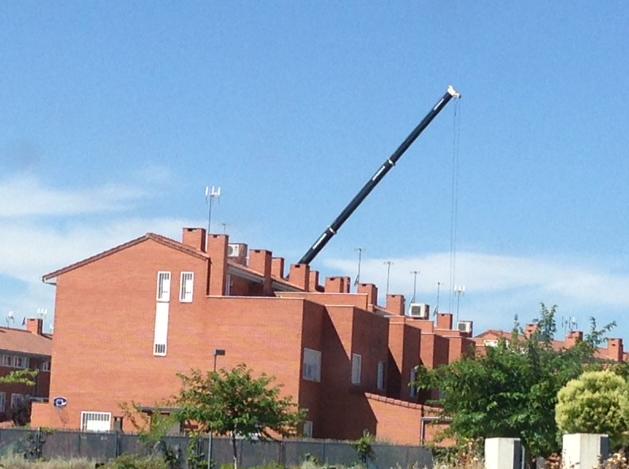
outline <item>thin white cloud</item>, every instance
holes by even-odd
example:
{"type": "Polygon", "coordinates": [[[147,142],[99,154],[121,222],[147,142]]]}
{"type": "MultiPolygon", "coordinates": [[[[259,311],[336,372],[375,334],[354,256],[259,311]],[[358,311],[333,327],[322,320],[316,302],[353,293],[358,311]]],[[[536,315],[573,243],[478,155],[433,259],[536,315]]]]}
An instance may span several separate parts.
{"type": "Polygon", "coordinates": [[[0,180],[0,218],[15,218],[31,216],[63,216],[127,210],[133,207],[138,200],[144,196],[143,191],[120,184],[108,184],[87,189],[60,189],[51,187],[45,184],[39,179],[32,176],[19,174],[0,180]]]}
{"type": "MultiPolygon", "coordinates": [[[[602,268],[556,262],[542,259],[469,252],[462,252],[457,255],[457,271],[455,285],[465,285],[468,293],[473,295],[490,294],[499,294],[512,291],[530,291],[541,297],[566,299],[575,304],[617,307],[629,307],[629,274],[609,272],[602,268]]],[[[412,278],[410,271],[421,270],[417,285],[418,293],[433,296],[437,282],[441,282],[443,291],[449,291],[449,254],[437,253],[414,257],[392,259],[390,282],[390,291],[404,293],[412,291],[412,278]]],[[[377,283],[383,289],[386,282],[385,259],[370,259],[361,264],[361,280],[377,283]]],[[[326,262],[327,266],[349,275],[356,276],[356,260],[340,259],[331,259],[326,262]]]]}
{"type": "Polygon", "coordinates": [[[42,275],[127,241],[148,232],[156,232],[179,240],[181,227],[199,225],[199,222],[174,218],[157,218],[151,219],[135,218],[117,220],[110,223],[90,224],[77,223],[61,228],[46,226],[39,226],[35,223],[17,222],[0,230],[0,274],[26,282],[39,282],[42,275]]]}

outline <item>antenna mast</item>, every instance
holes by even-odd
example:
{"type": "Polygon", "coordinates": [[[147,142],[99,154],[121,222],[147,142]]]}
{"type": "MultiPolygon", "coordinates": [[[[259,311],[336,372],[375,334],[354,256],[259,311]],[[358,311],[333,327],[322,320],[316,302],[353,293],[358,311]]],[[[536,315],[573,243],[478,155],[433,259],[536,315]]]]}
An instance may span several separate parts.
{"type": "Polygon", "coordinates": [[[211,227],[212,207],[214,199],[218,200],[221,195],[221,188],[213,186],[206,186],[205,191],[205,198],[208,205],[208,224],[207,233],[210,234],[211,232],[211,227]]]}
{"type": "Polygon", "coordinates": [[[376,172],[365,184],[359,192],[302,257],[299,261],[299,264],[309,264],[325,246],[357,208],[375,187],[391,169],[432,121],[443,109],[452,98],[460,98],[460,94],[450,85],[446,92],[424,118],[395,151],[379,168],[376,172]]]}

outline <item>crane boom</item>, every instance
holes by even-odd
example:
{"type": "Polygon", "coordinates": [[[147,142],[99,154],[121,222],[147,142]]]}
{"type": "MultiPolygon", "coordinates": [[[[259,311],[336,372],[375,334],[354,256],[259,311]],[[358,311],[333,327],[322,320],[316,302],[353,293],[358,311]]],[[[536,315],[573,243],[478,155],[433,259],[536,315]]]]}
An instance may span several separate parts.
{"type": "Polygon", "coordinates": [[[432,121],[443,109],[452,98],[460,98],[460,94],[450,85],[446,92],[435,105],[395,151],[379,168],[333,222],[321,235],[302,257],[299,262],[301,264],[309,264],[325,246],[368,195],[403,155],[412,144],[432,121]]]}

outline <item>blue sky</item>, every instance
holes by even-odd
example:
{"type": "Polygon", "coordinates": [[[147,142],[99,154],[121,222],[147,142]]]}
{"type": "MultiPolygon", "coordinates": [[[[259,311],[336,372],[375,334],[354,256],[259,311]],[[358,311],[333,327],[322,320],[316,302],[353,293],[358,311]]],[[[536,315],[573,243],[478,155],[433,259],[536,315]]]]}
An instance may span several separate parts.
{"type": "Polygon", "coordinates": [[[448,303],[452,157],[456,132],[459,136],[457,262],[456,283],[466,285],[460,317],[474,319],[478,329],[510,326],[515,313],[524,321],[536,316],[539,303],[558,304],[560,316],[576,318],[581,327],[592,314],[602,323],[617,320],[615,335],[629,339],[629,281],[627,156],[629,23],[625,2],[312,2],[22,2],[0,4],[0,321],[10,309],[20,318],[44,307],[54,312],[54,288],[40,284],[40,275],[151,230],[177,237],[181,226],[206,224],[205,184],[221,185],[224,194],[213,215],[218,232],[224,222],[232,240],[270,249],[294,263],[452,83],[463,93],[456,128],[452,104],[440,115],[313,263],[323,274],[356,274],[356,246],[366,248],[362,280],[378,282],[384,292],[385,260],[392,260],[391,292],[412,293],[412,270],[420,270],[417,299],[435,305],[437,281],[443,283],[441,309],[448,303]]]}

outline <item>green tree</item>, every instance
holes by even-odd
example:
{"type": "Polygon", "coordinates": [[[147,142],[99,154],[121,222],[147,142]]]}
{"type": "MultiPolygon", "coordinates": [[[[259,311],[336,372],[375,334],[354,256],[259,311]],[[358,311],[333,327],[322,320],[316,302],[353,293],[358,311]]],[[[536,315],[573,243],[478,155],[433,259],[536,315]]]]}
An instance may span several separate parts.
{"type": "Polygon", "coordinates": [[[520,437],[531,456],[547,456],[560,449],[560,438],[554,416],[558,391],[570,380],[579,376],[586,366],[594,367],[594,349],[604,338],[594,324],[584,341],[568,350],[553,350],[553,341],[556,328],[556,307],[548,308],[542,303],[540,317],[535,321],[539,329],[531,336],[526,338],[517,323],[509,340],[501,340],[497,347],[488,347],[486,356],[466,359],[432,370],[422,370],[416,384],[423,389],[441,389],[441,398],[437,403],[442,409],[442,414],[452,420],[446,435],[455,437],[460,441],[491,437],[520,437]]]}
{"type": "Polygon", "coordinates": [[[623,434],[629,427],[629,415],[627,411],[629,407],[629,385],[622,377],[609,370],[585,372],[577,379],[569,381],[558,393],[558,402],[556,406],[556,421],[560,430],[565,433],[602,433],[609,434],[613,444],[618,447],[623,441],[623,434]]]}
{"type": "Polygon", "coordinates": [[[176,414],[180,421],[197,424],[198,431],[230,436],[232,445],[234,468],[237,468],[237,438],[241,437],[250,440],[254,438],[273,439],[273,433],[279,436],[288,436],[294,434],[298,425],[303,419],[303,413],[299,411],[290,397],[280,397],[280,387],[271,385],[275,379],[264,374],[254,378],[253,371],[242,364],[229,371],[224,370],[204,373],[193,369],[189,375],[179,374],[183,388],[176,400],[177,410],[176,414]]]}
{"type": "Polygon", "coordinates": [[[36,383],[35,380],[38,374],[38,370],[22,369],[24,370],[15,370],[4,376],[0,377],[0,384],[21,384],[30,387],[34,387],[36,383]]]}

